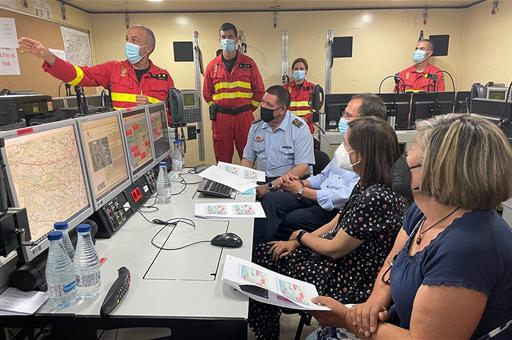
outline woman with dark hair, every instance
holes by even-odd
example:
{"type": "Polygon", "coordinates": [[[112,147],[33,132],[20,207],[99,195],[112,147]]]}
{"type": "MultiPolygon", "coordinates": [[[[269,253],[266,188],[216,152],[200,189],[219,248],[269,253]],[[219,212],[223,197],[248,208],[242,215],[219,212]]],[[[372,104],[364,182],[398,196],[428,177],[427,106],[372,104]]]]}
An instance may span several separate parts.
{"type": "Polygon", "coordinates": [[[296,58],[292,64],[292,79],[283,86],[289,91],[291,98],[291,104],[289,108],[289,111],[302,118],[309,126],[311,133],[314,133],[314,125],[312,117],[312,109],[310,105],[311,98],[315,84],[308,82],[305,78],[308,71],[308,64],[305,58],[296,58]]]}
{"type": "MultiPolygon", "coordinates": [[[[373,282],[389,251],[401,226],[406,207],[405,200],[391,189],[391,167],[399,157],[399,149],[396,134],[387,121],[374,117],[363,117],[349,123],[349,128],[345,136],[337,162],[338,166],[357,173],[360,179],[340,214],[329,223],[311,233],[300,230],[293,233],[288,241],[279,241],[261,244],[256,247],[253,256],[254,262],[285,275],[309,282],[315,285],[320,294],[329,296],[346,303],[364,301],[371,291],[373,282]]],[[[248,321],[258,339],[278,339],[280,308],[250,300],[249,316],[248,321]]]]}

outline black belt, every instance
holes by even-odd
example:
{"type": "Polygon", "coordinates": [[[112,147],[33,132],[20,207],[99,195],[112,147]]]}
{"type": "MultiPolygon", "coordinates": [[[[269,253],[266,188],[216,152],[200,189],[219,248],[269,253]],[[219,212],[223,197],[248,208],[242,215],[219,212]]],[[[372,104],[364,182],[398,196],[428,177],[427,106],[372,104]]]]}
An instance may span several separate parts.
{"type": "Polygon", "coordinates": [[[252,105],[248,104],[237,108],[227,108],[219,106],[217,106],[217,112],[226,114],[231,115],[237,115],[244,112],[248,111],[252,109],[252,105]]]}

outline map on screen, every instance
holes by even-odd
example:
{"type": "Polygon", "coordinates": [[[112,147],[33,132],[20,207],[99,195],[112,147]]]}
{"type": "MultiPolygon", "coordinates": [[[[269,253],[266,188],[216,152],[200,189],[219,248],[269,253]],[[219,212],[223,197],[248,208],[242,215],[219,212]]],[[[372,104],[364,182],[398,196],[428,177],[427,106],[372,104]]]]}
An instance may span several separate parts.
{"type": "Polygon", "coordinates": [[[89,172],[92,180],[93,191],[97,199],[109,193],[120,184],[128,179],[128,174],[126,166],[126,161],[121,132],[117,116],[115,115],[89,121],[83,121],[79,124],[82,135],[85,155],[88,161],[89,172]]]}
{"type": "Polygon", "coordinates": [[[10,172],[19,206],[27,208],[31,238],[34,241],[44,236],[52,229],[55,222],[67,220],[89,206],[86,186],[81,165],[76,135],[72,125],[45,131],[23,135],[5,140],[5,151],[10,172]]]}
{"type": "Polygon", "coordinates": [[[153,136],[155,141],[163,137],[164,137],[164,133],[162,121],[161,116],[161,111],[157,111],[155,112],[150,113],[150,117],[151,121],[152,129],[153,136]]]}
{"type": "Polygon", "coordinates": [[[124,113],[123,118],[125,131],[125,135],[127,140],[132,169],[134,172],[138,170],[143,166],[152,160],[152,147],[145,111],[133,114],[129,113],[124,113]]]}

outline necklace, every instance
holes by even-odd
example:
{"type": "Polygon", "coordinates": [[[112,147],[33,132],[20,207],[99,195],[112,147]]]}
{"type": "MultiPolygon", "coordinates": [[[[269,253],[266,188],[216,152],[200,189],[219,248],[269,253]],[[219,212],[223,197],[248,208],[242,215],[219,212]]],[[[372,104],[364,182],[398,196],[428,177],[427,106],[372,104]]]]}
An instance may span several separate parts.
{"type": "Polygon", "coordinates": [[[431,229],[452,215],[461,208],[457,208],[451,212],[447,215],[439,220],[431,226],[425,230],[423,231],[421,231],[421,229],[426,219],[427,218],[423,219],[423,220],[419,229],[419,231],[416,238],[416,244],[419,245],[420,245],[423,236],[421,236],[431,229]]]}

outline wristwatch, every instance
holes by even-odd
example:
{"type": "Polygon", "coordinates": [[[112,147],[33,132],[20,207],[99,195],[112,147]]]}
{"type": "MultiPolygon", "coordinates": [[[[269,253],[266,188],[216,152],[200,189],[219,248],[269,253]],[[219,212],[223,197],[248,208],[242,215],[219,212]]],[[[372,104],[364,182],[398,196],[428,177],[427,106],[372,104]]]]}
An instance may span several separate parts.
{"type": "Polygon", "coordinates": [[[280,188],[277,187],[274,187],[273,183],[272,182],[268,182],[267,184],[266,182],[266,186],[268,190],[272,191],[276,191],[280,188]]]}
{"type": "Polygon", "coordinates": [[[300,189],[296,192],[296,196],[298,200],[301,200],[303,197],[304,190],[304,186],[301,180],[301,185],[300,189]]]}
{"type": "Polygon", "coordinates": [[[299,243],[299,244],[303,245],[302,241],[301,240],[303,236],[306,232],[305,230],[300,230],[297,235],[296,239],[299,243]]]}

